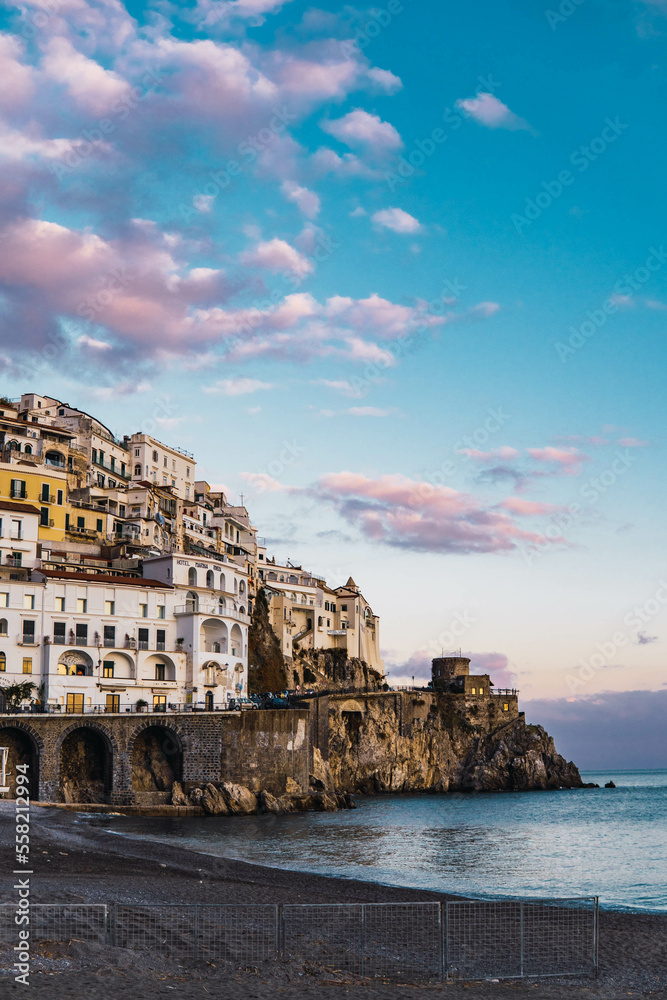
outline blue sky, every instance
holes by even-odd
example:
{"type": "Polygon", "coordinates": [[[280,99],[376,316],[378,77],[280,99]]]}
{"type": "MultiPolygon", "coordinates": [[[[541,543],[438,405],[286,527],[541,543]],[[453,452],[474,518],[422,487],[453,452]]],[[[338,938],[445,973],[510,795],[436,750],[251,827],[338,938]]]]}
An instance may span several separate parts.
{"type": "Polygon", "coordinates": [[[667,257],[662,188],[667,3],[623,0],[554,5],[502,1],[436,6],[408,0],[368,8],[293,0],[201,0],[195,5],[29,0],[21,13],[7,4],[0,14],[0,360],[4,392],[48,391],[97,414],[121,434],[140,427],[196,452],[201,476],[245,499],[270,548],[342,583],[351,572],[378,611],[390,677],[425,676],[430,656],[444,645],[460,645],[539,705],[571,698],[613,726],[621,691],[633,690],[635,707],[664,687],[663,433],[667,257]]]}

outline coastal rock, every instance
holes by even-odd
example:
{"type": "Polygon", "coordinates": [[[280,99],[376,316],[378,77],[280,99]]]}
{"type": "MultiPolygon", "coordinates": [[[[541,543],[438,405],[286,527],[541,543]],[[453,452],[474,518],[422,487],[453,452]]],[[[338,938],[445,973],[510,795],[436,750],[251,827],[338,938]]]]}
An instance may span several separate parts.
{"type": "Polygon", "coordinates": [[[612,788],[612,789],[616,788],[616,784],[611,780],[605,784],[604,787],[607,788],[612,788]]]}
{"type": "Polygon", "coordinates": [[[200,804],[208,814],[213,816],[228,815],[230,811],[227,804],[225,797],[217,787],[213,783],[208,783],[205,787],[202,794],[200,804]]]}
{"type": "Polygon", "coordinates": [[[176,781],[172,785],[171,800],[173,805],[178,806],[186,806],[191,804],[191,801],[184,791],[180,782],[176,781]]]}
{"type": "Polygon", "coordinates": [[[287,776],[285,779],[285,794],[290,795],[300,795],[303,791],[302,786],[291,777],[287,776]]]}
{"type": "Polygon", "coordinates": [[[542,727],[527,725],[522,713],[506,721],[497,699],[471,703],[447,692],[421,697],[397,694],[363,699],[363,712],[334,708],[330,713],[329,742],[329,765],[336,790],[366,794],[397,792],[520,791],[584,787],[577,768],[557,753],[552,739],[542,727]]]}
{"type": "Polygon", "coordinates": [[[241,785],[226,782],[222,784],[219,793],[222,797],[228,812],[233,815],[249,815],[258,812],[258,803],[257,796],[247,788],[241,785]]]}
{"type": "Polygon", "coordinates": [[[267,791],[260,791],[258,798],[259,807],[260,811],[276,815],[282,814],[283,810],[278,799],[269,792],[267,791]]]}

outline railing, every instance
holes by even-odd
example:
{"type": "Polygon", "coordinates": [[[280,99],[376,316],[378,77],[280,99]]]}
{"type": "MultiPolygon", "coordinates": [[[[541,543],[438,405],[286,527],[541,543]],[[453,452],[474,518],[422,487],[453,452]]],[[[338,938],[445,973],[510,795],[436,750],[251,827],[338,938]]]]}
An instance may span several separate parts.
{"type": "Polygon", "coordinates": [[[207,606],[197,603],[192,602],[181,606],[177,606],[174,610],[174,615],[204,614],[219,617],[225,617],[232,618],[246,624],[250,623],[250,616],[228,607],[214,606],[207,606]]]}
{"type": "MultiPolygon", "coordinates": [[[[187,963],[199,960],[269,974],[267,963],[280,962],[313,973],[313,967],[365,977],[409,981],[597,975],[598,968],[598,897],[552,900],[310,904],[30,904],[30,941],[89,942],[95,947],[115,947],[187,963]]],[[[10,947],[16,939],[16,904],[0,904],[0,941],[10,947]]]]}

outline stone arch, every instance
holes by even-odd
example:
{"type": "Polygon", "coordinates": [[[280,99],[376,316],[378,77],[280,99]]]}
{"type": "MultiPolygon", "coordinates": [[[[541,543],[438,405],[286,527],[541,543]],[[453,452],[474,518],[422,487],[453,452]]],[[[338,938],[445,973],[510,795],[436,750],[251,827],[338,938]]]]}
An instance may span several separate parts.
{"type": "Polygon", "coordinates": [[[347,699],[340,704],[340,711],[344,713],[365,713],[365,706],[359,701],[355,699],[347,699]]]}
{"type": "Polygon", "coordinates": [[[151,720],[138,725],[128,743],[128,755],[131,765],[133,799],[138,804],[145,804],[169,802],[174,781],[181,781],[183,776],[184,742],[180,731],[168,724],[161,724],[151,720]]]}
{"type": "Polygon", "coordinates": [[[89,654],[82,650],[71,649],[64,652],[59,656],[57,668],[58,674],[92,676],[94,669],[94,663],[89,654]]]}
{"type": "Polygon", "coordinates": [[[9,724],[0,726],[0,746],[9,748],[9,755],[7,765],[7,781],[10,791],[6,794],[8,798],[15,798],[16,788],[17,764],[29,764],[28,776],[29,780],[28,787],[30,798],[36,800],[39,796],[39,770],[40,760],[44,747],[43,739],[28,725],[19,720],[9,724]]]}
{"type": "Polygon", "coordinates": [[[196,568],[192,567],[188,570],[188,587],[197,587],[198,585],[197,572],[196,568]]]}
{"type": "Polygon", "coordinates": [[[219,619],[211,618],[207,618],[202,621],[200,627],[200,647],[203,652],[212,652],[222,654],[228,653],[229,633],[227,624],[219,619]]]}
{"type": "Polygon", "coordinates": [[[54,448],[52,448],[45,452],[45,464],[48,466],[53,466],[59,468],[65,468],[66,462],[65,457],[61,452],[54,448]]]}
{"type": "Polygon", "coordinates": [[[113,781],[113,759],[118,750],[116,741],[106,728],[93,721],[83,721],[67,727],[56,744],[58,754],[59,772],[59,793],[61,801],[76,803],[109,803],[111,797],[113,781]]]}
{"type": "Polygon", "coordinates": [[[243,656],[244,643],[243,640],[243,634],[239,625],[235,623],[232,627],[230,635],[230,647],[232,655],[237,656],[243,656]]]}

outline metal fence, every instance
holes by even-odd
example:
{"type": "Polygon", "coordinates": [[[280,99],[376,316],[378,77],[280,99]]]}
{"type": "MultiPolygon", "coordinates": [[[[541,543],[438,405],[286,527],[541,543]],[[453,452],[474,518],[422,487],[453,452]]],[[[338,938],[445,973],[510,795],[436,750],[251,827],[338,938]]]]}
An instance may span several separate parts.
{"type": "MultiPolygon", "coordinates": [[[[468,901],[464,902],[276,905],[160,904],[142,905],[32,904],[29,911],[31,941],[88,942],[150,953],[181,961],[209,960],[239,968],[275,961],[310,963],[363,976],[393,978],[398,980],[511,978],[597,974],[598,928],[598,897],[575,899],[524,901],[468,901]]],[[[0,944],[16,944],[15,905],[0,904],[0,944]]]]}

